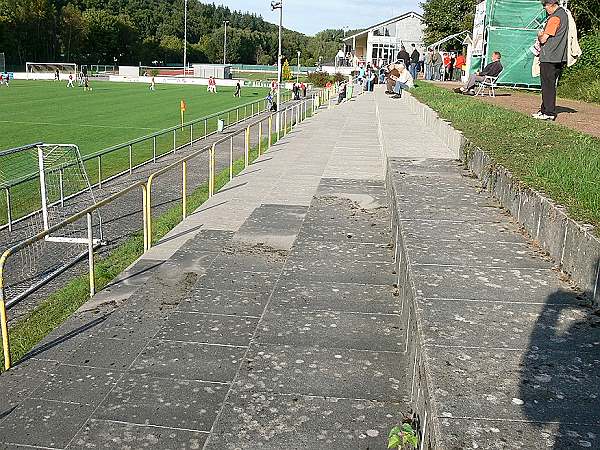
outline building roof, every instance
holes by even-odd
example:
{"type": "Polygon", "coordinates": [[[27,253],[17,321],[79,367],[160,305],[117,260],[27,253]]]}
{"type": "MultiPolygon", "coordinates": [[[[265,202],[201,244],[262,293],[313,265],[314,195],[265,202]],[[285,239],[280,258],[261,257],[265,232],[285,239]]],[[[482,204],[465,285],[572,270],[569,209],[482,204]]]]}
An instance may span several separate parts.
{"type": "Polygon", "coordinates": [[[414,11],[411,11],[395,17],[379,23],[367,28],[360,32],[353,35],[347,37],[342,40],[347,41],[352,39],[363,35],[369,32],[382,26],[390,24],[408,18],[412,17],[416,17],[422,20],[425,18],[422,15],[414,11]]]}

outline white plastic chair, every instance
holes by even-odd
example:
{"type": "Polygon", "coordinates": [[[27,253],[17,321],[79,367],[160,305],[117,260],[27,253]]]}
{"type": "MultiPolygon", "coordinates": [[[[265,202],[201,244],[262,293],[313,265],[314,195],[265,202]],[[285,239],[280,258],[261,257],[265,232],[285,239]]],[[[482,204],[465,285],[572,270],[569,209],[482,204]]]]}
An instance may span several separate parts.
{"type": "Polygon", "coordinates": [[[500,76],[493,77],[489,76],[485,76],[484,80],[478,83],[476,89],[476,96],[484,96],[487,90],[490,97],[495,98],[495,90],[497,87],[497,81],[500,76]]]}

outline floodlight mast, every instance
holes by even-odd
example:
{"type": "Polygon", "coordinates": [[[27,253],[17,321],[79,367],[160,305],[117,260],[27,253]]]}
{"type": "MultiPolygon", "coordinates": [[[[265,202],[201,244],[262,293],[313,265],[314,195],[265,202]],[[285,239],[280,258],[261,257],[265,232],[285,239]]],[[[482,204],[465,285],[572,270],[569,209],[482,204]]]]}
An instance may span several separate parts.
{"type": "Polygon", "coordinates": [[[183,63],[184,69],[183,74],[184,78],[186,76],[187,60],[187,0],[184,0],[184,40],[183,45],[184,49],[183,56],[183,63]]]}
{"type": "Polygon", "coordinates": [[[271,1],[271,7],[272,11],[279,9],[279,33],[278,42],[279,46],[278,51],[278,72],[277,95],[277,101],[276,130],[278,137],[280,132],[280,108],[282,76],[282,20],[283,0],[277,1],[271,1]]]}
{"type": "Polygon", "coordinates": [[[224,43],[223,54],[224,52],[223,59],[223,63],[224,65],[226,64],[226,60],[227,42],[227,26],[229,23],[228,19],[223,21],[224,25],[224,43]]]}

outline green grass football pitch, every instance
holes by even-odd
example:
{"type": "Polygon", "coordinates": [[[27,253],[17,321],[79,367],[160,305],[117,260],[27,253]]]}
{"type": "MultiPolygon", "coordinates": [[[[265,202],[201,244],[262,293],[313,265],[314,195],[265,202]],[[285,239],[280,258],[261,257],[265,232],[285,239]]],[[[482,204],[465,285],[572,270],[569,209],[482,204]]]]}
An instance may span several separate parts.
{"type": "Polygon", "coordinates": [[[153,93],[145,83],[122,83],[91,81],[92,91],[85,92],[81,87],[66,89],[66,82],[40,81],[14,81],[9,88],[0,85],[0,150],[36,142],[77,144],[84,155],[176,125],[180,122],[180,100],[185,100],[187,105],[185,122],[266,97],[267,90],[258,88],[243,88],[241,98],[233,97],[234,88],[218,87],[217,95],[206,93],[206,86],[172,85],[158,85],[153,93]]]}
{"type": "MultiPolygon", "coordinates": [[[[91,81],[92,91],[85,91],[80,87],[66,88],[66,82],[40,81],[14,81],[9,88],[0,85],[0,151],[10,148],[37,142],[71,144],[78,145],[83,156],[180,124],[180,101],[185,100],[187,107],[185,122],[265,98],[268,90],[263,88],[243,88],[241,99],[233,96],[234,88],[218,87],[218,94],[208,94],[205,86],[175,85],[157,85],[155,91],[150,91],[148,84],[91,81]]],[[[102,180],[128,169],[130,162],[135,165],[148,161],[154,153],[158,156],[172,151],[174,142],[177,146],[188,143],[191,131],[187,128],[156,137],[131,146],[131,158],[127,147],[105,154],[99,166],[97,157],[85,162],[90,181],[95,184],[102,175],[102,180]]],[[[17,218],[40,207],[39,180],[35,179],[11,187],[11,209],[13,218],[17,218]]],[[[27,155],[15,154],[0,160],[0,181],[14,180],[37,170],[37,161],[27,155]]],[[[6,223],[8,218],[5,191],[0,191],[0,225],[6,223]]],[[[194,137],[204,136],[205,124],[202,120],[192,130],[194,137]]],[[[216,117],[207,122],[207,132],[216,130],[216,117]]],[[[239,114],[231,113],[230,119],[235,120],[239,114]]],[[[244,117],[245,109],[241,109],[239,119],[244,117]]],[[[245,111],[249,116],[252,110],[249,106],[245,111]]],[[[71,189],[66,185],[65,189],[67,196],[71,189]]]]}

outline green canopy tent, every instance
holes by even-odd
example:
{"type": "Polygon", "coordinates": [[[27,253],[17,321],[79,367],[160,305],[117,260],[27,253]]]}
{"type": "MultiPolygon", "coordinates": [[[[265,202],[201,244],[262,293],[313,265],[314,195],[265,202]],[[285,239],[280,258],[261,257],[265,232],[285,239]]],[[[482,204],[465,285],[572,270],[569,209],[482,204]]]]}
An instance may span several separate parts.
{"type": "Polygon", "coordinates": [[[480,15],[480,27],[477,31],[477,16],[474,31],[474,41],[478,33],[483,41],[478,50],[474,52],[471,61],[470,72],[478,70],[492,60],[492,53],[498,50],[502,55],[502,61],[504,69],[498,80],[498,84],[506,86],[526,88],[540,88],[540,78],[532,76],[532,65],[534,56],[530,49],[535,42],[538,31],[542,28],[546,18],[546,14],[539,0],[486,0],[478,5],[478,11],[480,15]]]}

